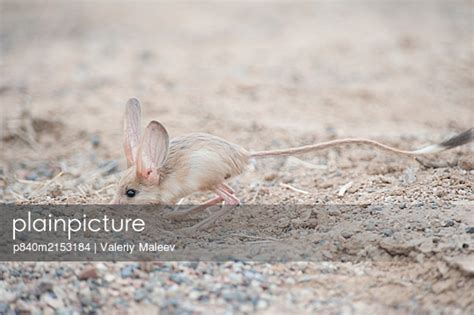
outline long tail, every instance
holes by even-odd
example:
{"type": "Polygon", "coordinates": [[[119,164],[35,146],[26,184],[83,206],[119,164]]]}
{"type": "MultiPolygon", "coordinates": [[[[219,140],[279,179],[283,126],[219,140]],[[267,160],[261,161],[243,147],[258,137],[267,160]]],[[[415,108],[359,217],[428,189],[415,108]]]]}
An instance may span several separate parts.
{"type": "Polygon", "coordinates": [[[474,128],[471,128],[466,131],[438,144],[430,145],[420,149],[412,151],[402,150],[383,144],[373,140],[365,139],[343,139],[324,142],[316,144],[284,149],[266,151],[252,152],[250,156],[254,158],[276,157],[283,156],[289,156],[327,149],[328,148],[348,144],[363,144],[373,146],[383,150],[395,153],[412,156],[436,153],[451,149],[471,142],[474,140],[474,128]]]}

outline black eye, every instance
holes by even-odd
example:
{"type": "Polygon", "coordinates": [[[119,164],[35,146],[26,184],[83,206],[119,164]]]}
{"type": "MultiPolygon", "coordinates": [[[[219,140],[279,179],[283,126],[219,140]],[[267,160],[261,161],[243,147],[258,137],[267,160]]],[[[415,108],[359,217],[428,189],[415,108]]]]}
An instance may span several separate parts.
{"type": "Polygon", "coordinates": [[[126,192],[127,197],[132,198],[136,195],[137,191],[134,189],[128,189],[126,192]]]}

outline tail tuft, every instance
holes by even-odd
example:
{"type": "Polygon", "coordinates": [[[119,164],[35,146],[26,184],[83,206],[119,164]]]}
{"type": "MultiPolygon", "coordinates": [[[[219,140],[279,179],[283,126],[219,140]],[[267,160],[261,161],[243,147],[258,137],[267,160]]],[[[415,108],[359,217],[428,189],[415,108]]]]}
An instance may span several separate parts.
{"type": "Polygon", "coordinates": [[[459,146],[466,144],[473,141],[474,139],[474,128],[470,128],[464,132],[453,137],[439,144],[443,149],[443,150],[447,150],[459,146]]]}

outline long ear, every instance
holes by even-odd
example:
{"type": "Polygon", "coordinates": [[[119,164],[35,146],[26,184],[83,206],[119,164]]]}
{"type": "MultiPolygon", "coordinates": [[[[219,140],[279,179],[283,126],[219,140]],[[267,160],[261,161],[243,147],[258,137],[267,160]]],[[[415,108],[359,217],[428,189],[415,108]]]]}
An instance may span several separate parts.
{"type": "Polygon", "coordinates": [[[124,139],[123,138],[124,149],[128,167],[130,167],[136,163],[135,159],[137,155],[138,145],[139,147],[141,129],[140,126],[141,125],[140,121],[141,113],[140,104],[139,100],[135,98],[132,98],[127,101],[123,123],[123,127],[124,139]]]}
{"type": "Polygon", "coordinates": [[[152,120],[146,128],[138,149],[136,166],[137,164],[137,176],[142,179],[150,183],[155,184],[159,184],[159,171],[167,159],[169,143],[169,137],[164,125],[152,120]]]}

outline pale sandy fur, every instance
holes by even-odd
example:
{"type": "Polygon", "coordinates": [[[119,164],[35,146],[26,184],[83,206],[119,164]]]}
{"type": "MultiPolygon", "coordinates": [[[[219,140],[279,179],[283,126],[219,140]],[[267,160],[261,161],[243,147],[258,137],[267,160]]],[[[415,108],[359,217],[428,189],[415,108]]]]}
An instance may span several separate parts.
{"type": "Polygon", "coordinates": [[[240,146],[213,135],[202,133],[193,133],[173,139],[170,143],[167,160],[160,170],[160,180],[158,185],[150,185],[140,182],[136,174],[136,166],[129,168],[119,183],[121,199],[125,198],[125,190],[133,188],[139,191],[133,202],[138,204],[152,201],[160,203],[174,203],[179,199],[195,192],[212,190],[218,185],[230,178],[242,174],[249,162],[249,153],[240,146]]]}

